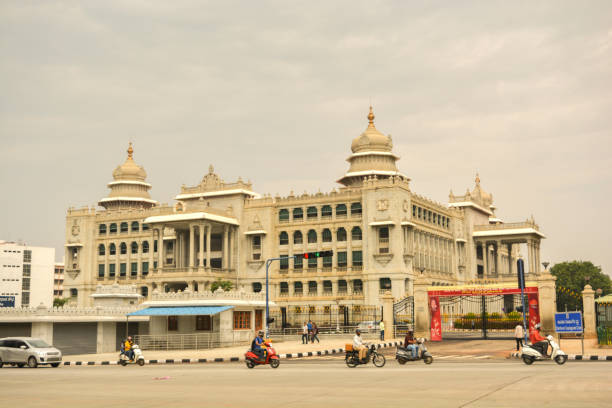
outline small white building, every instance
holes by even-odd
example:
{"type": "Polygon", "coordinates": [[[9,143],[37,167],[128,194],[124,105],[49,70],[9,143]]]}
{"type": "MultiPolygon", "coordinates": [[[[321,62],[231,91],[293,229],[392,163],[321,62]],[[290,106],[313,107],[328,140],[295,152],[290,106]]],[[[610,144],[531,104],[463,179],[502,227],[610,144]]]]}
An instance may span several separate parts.
{"type": "Polygon", "coordinates": [[[0,307],[34,307],[43,304],[49,308],[53,303],[55,258],[55,248],[34,247],[12,242],[0,241],[0,307]]]}

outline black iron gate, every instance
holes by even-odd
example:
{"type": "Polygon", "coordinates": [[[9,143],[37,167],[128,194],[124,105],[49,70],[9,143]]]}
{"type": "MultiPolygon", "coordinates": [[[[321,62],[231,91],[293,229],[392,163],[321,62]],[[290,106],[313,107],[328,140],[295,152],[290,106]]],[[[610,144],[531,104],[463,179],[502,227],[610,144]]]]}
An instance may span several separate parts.
{"type": "MultiPolygon", "coordinates": [[[[493,338],[513,338],[515,326],[523,323],[521,294],[508,294],[506,295],[459,296],[450,296],[440,297],[440,307],[442,330],[443,339],[460,338],[488,339],[493,338]]],[[[525,304],[527,305],[527,298],[525,294],[525,304]]],[[[528,313],[525,319],[529,320],[528,313]]]]}
{"type": "Polygon", "coordinates": [[[393,304],[393,310],[395,330],[395,336],[397,337],[405,334],[409,330],[413,330],[414,326],[414,296],[409,296],[393,304]]]}

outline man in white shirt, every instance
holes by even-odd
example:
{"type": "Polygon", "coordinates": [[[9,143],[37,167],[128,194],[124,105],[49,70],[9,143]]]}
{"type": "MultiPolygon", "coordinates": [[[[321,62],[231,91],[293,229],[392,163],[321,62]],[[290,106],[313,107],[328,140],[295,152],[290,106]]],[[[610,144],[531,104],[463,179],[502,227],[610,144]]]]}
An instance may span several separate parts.
{"type": "Polygon", "coordinates": [[[519,323],[515,328],[515,332],[514,335],[516,342],[516,349],[518,352],[523,345],[524,344],[522,344],[524,336],[524,330],[523,326],[519,323]]]}
{"type": "Polygon", "coordinates": [[[353,349],[358,351],[359,353],[359,359],[362,360],[366,357],[367,349],[367,347],[365,346],[361,337],[361,333],[360,329],[357,329],[355,335],[353,339],[353,349]]]}
{"type": "Polygon", "coordinates": [[[308,327],[306,322],[304,322],[303,326],[302,343],[304,344],[308,344],[308,327]]]}

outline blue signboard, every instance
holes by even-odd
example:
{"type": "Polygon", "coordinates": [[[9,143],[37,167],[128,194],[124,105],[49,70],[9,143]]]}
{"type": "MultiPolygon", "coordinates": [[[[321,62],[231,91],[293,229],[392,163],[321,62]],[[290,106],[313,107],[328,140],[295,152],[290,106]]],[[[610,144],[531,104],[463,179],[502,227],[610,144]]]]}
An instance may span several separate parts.
{"type": "Polygon", "coordinates": [[[583,333],[582,318],[582,313],[578,311],[579,312],[569,312],[555,313],[555,331],[559,333],[583,333]]]}
{"type": "Polygon", "coordinates": [[[15,296],[0,296],[0,307],[15,307],[15,296]]]}

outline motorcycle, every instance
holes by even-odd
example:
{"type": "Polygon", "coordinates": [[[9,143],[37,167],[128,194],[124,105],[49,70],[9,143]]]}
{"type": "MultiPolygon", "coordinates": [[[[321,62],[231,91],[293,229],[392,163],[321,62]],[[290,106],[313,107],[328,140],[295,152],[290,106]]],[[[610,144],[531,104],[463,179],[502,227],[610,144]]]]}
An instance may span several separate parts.
{"type": "Polygon", "coordinates": [[[134,344],[132,348],[134,355],[132,360],[127,355],[125,351],[121,351],[118,363],[123,366],[130,364],[137,364],[140,366],[144,366],[145,360],[141,350],[138,345],[134,344]]]}
{"type": "Polygon", "coordinates": [[[402,347],[398,345],[396,352],[396,359],[400,365],[404,365],[406,362],[411,361],[423,360],[424,364],[431,364],[433,361],[433,356],[428,352],[426,347],[424,338],[420,338],[416,340],[417,348],[417,357],[413,357],[411,351],[407,348],[402,347]]]}
{"type": "Polygon", "coordinates": [[[541,361],[550,359],[556,362],[557,364],[562,365],[567,361],[568,357],[560,348],[558,344],[554,340],[553,335],[548,335],[546,338],[552,349],[551,354],[549,355],[545,353],[543,354],[532,345],[527,345],[523,346],[521,355],[522,359],[525,364],[530,365],[535,361],[541,361]]]}
{"type": "Polygon", "coordinates": [[[269,364],[272,368],[276,368],[280,365],[280,361],[279,357],[276,353],[275,349],[270,346],[272,345],[268,342],[264,342],[263,344],[266,350],[265,359],[260,359],[250,348],[245,354],[245,362],[246,366],[250,369],[254,368],[257,365],[264,365],[269,364]]]}
{"type": "Polygon", "coordinates": [[[371,360],[373,364],[377,367],[384,367],[386,360],[384,355],[378,353],[374,344],[368,346],[365,359],[363,360],[359,359],[359,350],[354,350],[352,344],[346,344],[345,347],[346,353],[345,358],[345,362],[347,366],[353,368],[359,365],[363,365],[368,364],[371,360]]]}

